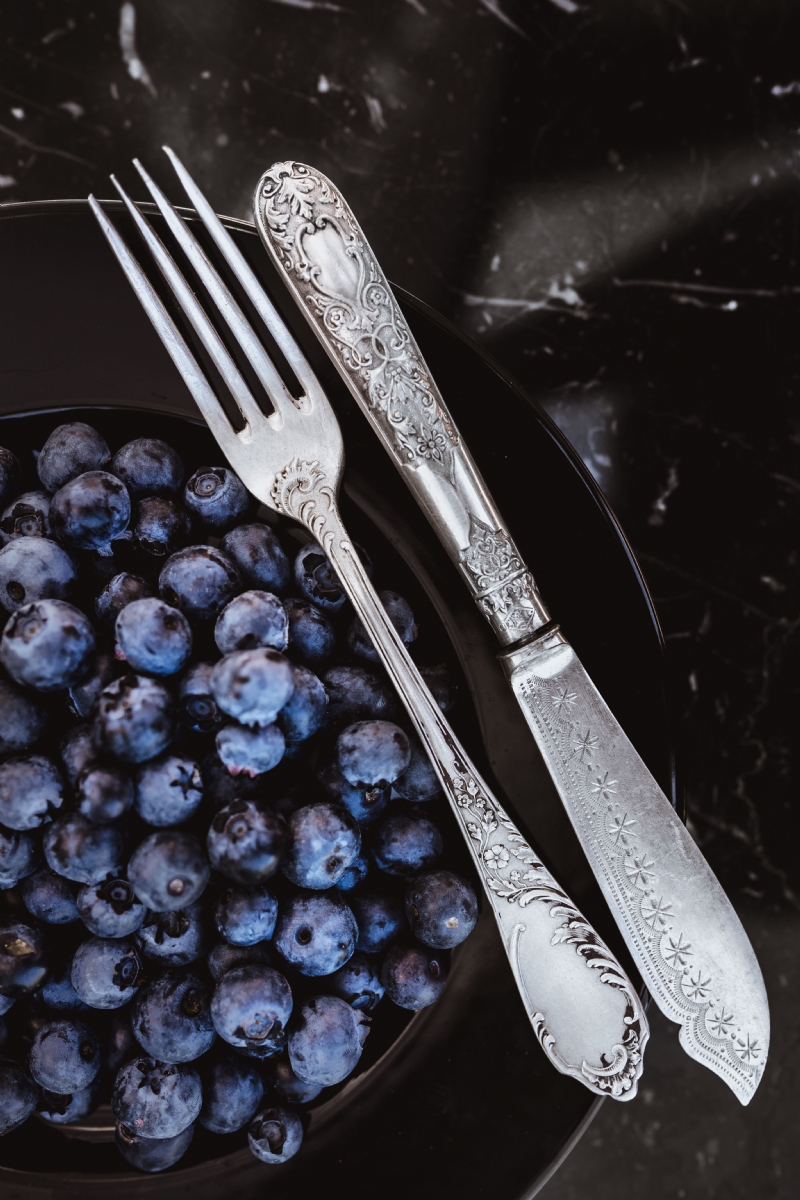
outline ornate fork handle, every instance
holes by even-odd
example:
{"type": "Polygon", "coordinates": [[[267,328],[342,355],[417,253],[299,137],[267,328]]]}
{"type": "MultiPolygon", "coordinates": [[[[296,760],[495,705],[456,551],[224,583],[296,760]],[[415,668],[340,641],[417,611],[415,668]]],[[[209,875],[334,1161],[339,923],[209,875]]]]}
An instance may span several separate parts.
{"type": "Polygon", "coordinates": [[[452,731],[397,634],[366,575],[338,514],[334,489],[317,463],[293,461],[275,481],[271,495],[276,508],[302,522],[322,545],[354,607],[370,635],[430,757],[460,825],[493,910],[513,972],[538,1039],[557,1069],[580,1080],[597,1093],[621,1099],[633,1098],[642,1067],[642,1053],[650,1031],[639,998],[615,957],[553,878],[487,786],[452,731]],[[592,989],[587,993],[586,970],[593,971],[592,989]]]}

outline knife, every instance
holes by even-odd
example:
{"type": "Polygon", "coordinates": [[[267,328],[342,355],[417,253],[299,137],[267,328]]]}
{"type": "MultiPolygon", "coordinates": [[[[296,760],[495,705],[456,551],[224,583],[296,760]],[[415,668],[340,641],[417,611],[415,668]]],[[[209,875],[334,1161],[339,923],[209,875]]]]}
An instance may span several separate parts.
{"type": "Polygon", "coordinates": [[[657,1005],[679,1028],[683,1050],[721,1077],[744,1105],[750,1101],[763,1075],[769,1044],[769,1010],[762,975],[752,947],[728,897],[686,829],[554,622],[435,384],[388,283],[354,215],[335,185],[316,169],[291,161],[273,165],[258,181],[254,203],[256,223],[264,245],[322,345],[417,500],[502,645],[500,661],[622,935],[657,1005]]]}

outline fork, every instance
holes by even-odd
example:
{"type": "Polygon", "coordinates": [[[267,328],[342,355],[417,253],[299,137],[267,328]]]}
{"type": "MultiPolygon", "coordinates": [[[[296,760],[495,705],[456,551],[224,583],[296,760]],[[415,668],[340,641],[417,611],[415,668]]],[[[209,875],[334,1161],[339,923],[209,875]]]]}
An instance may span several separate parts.
{"type": "Polygon", "coordinates": [[[337,497],[344,465],[343,438],[334,410],[304,356],[236,244],[176,156],[165,148],[194,207],[231,271],[287,359],[303,389],[300,398],[291,394],[234,296],[190,230],[137,159],[133,162],[170,230],[269,397],[274,412],[265,415],[217,331],[169,251],[113,175],[111,179],[146,246],[235,403],[243,427],[235,429],[199,363],[145,273],[93,195],[88,201],[104,234],[226,458],[253,495],[267,507],[302,524],[322,547],[366,630],[432,762],[478,870],[533,1029],[546,1055],[559,1071],[577,1079],[596,1094],[626,1101],[635,1095],[649,1029],[640,998],[616,958],[552,876],[481,777],[429,691],[373,589],[339,513],[337,497]],[[501,876],[512,862],[518,869],[501,876]]]}

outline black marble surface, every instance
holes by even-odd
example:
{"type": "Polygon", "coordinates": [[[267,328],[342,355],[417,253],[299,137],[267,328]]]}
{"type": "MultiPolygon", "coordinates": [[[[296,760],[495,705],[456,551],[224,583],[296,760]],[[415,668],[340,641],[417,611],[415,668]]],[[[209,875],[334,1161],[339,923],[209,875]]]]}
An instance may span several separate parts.
{"type": "Polygon", "coordinates": [[[106,175],[113,169],[140,195],[129,159],[138,154],[169,183],[157,147],[168,141],[185,161],[219,211],[249,219],[251,190],[266,165],[290,157],[312,162],[341,185],[390,277],[453,319],[495,354],[564,428],[611,499],[651,584],[674,665],[674,708],[691,828],[741,913],[761,959],[773,1008],[773,1049],[767,1075],[752,1105],[743,1111],[722,1084],[679,1052],[673,1028],[656,1015],[644,1093],[629,1107],[605,1105],[583,1141],[542,1193],[551,1200],[624,1195],[635,1185],[658,1197],[796,1197],[800,1192],[797,1105],[800,869],[797,854],[800,547],[800,359],[795,332],[800,322],[800,8],[791,0],[351,0],[155,0],[122,6],[78,0],[33,0],[4,10],[0,36],[0,200],[113,195],[106,175]]]}

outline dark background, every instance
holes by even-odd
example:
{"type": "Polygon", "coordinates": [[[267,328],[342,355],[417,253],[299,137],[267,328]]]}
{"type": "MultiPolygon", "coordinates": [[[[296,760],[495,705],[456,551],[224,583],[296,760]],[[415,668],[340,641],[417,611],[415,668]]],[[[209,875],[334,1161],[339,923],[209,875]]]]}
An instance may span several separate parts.
{"type": "Polygon", "coordinates": [[[655,1197],[788,1198],[800,1194],[795,1071],[800,1064],[798,866],[794,814],[798,802],[800,423],[798,403],[800,303],[800,7],[792,0],[386,0],[145,0],[132,4],[25,0],[0,16],[0,201],[114,195],[107,174],[115,169],[137,198],[143,190],[127,161],[138,154],[179,199],[157,148],[166,141],[176,150],[220,212],[250,220],[252,187],[268,164],[289,157],[313,163],[344,189],[389,277],[440,310],[493,352],[563,427],[612,501],[652,588],[671,655],[679,758],[693,833],[737,906],[762,962],[773,1011],[773,1048],[765,1079],[748,1110],[678,1048],[675,1030],[656,1013],[641,1096],[629,1106],[605,1105],[577,1149],[541,1193],[549,1200],[626,1195],[640,1189],[655,1197]]]}

